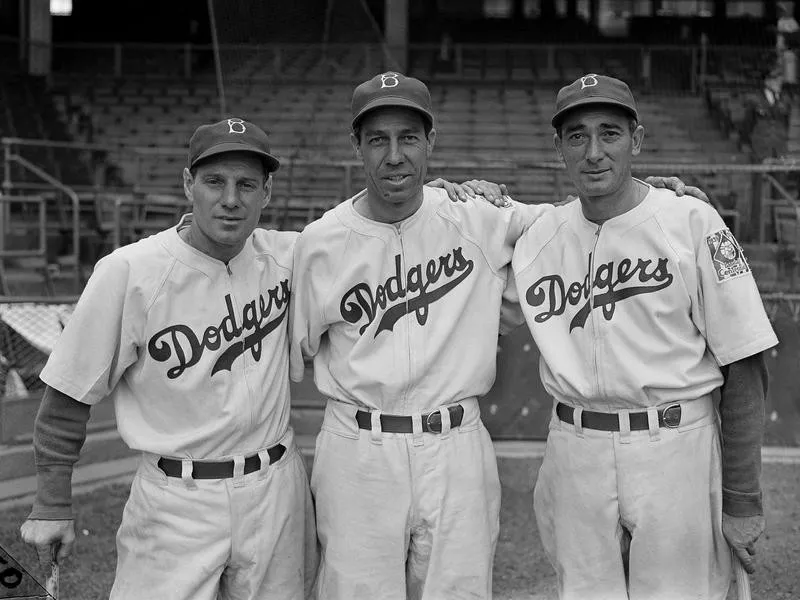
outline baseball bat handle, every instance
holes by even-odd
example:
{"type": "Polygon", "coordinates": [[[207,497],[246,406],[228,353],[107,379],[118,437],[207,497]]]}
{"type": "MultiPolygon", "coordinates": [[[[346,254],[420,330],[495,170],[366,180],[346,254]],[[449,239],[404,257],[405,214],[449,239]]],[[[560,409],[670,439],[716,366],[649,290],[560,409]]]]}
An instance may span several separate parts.
{"type": "Polygon", "coordinates": [[[57,548],[54,546],[52,559],[50,565],[50,573],[46,580],[45,588],[47,593],[54,599],[58,600],[60,592],[59,587],[60,573],[59,564],[57,561],[56,556],[57,548]]]}
{"type": "Polygon", "coordinates": [[[737,591],[737,600],[752,600],[749,576],[747,572],[738,557],[732,551],[732,558],[735,576],[737,591]]]}

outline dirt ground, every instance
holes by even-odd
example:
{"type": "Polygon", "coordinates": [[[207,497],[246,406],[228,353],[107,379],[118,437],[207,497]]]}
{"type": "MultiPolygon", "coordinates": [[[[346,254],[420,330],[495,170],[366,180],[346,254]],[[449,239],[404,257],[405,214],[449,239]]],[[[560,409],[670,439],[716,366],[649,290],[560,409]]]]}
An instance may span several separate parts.
{"type": "MultiPolygon", "coordinates": [[[[544,556],[539,540],[532,508],[532,492],[540,462],[536,459],[515,459],[500,459],[500,472],[503,489],[500,538],[495,563],[494,598],[498,600],[555,600],[555,576],[544,556]]],[[[757,600],[795,600],[800,597],[800,465],[764,465],[763,481],[768,522],[767,532],[759,545],[759,569],[752,579],[753,598],[757,600]]],[[[62,567],[61,596],[62,600],[95,600],[107,597],[113,579],[115,559],[115,534],[129,486],[116,484],[97,489],[76,499],[77,510],[76,528],[79,538],[75,554],[62,567]]],[[[34,552],[20,542],[18,529],[29,508],[22,506],[0,512],[0,545],[41,580],[43,574],[37,566],[34,552]]],[[[728,599],[734,600],[736,594],[732,592],[728,599]]]]}

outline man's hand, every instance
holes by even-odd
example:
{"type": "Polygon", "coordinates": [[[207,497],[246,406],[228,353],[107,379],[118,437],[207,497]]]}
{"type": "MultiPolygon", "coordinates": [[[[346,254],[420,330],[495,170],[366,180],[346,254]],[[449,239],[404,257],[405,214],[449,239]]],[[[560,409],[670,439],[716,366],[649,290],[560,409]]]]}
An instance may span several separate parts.
{"type": "Polygon", "coordinates": [[[487,200],[496,206],[505,206],[507,202],[508,191],[505,184],[497,184],[483,180],[470,180],[460,184],[450,182],[441,178],[438,178],[424,185],[431,187],[443,188],[447,193],[451,201],[456,202],[460,201],[464,202],[469,198],[473,198],[477,195],[481,195],[487,200]]]}
{"type": "Polygon", "coordinates": [[[694,186],[688,186],[679,178],[675,176],[670,177],[654,176],[649,176],[644,181],[656,188],[665,188],[674,191],[677,196],[689,195],[699,199],[707,203],[711,203],[709,197],[700,189],[694,186]]]}
{"type": "Polygon", "coordinates": [[[722,513],[722,528],[724,536],[738,559],[748,573],[752,574],[755,570],[755,543],[765,530],[765,517],[760,515],[745,517],[735,517],[722,513]]]}
{"type": "Polygon", "coordinates": [[[35,547],[41,564],[46,567],[50,565],[54,556],[59,564],[70,554],[75,541],[74,520],[47,520],[29,519],[22,524],[20,532],[23,541],[35,547]]]}

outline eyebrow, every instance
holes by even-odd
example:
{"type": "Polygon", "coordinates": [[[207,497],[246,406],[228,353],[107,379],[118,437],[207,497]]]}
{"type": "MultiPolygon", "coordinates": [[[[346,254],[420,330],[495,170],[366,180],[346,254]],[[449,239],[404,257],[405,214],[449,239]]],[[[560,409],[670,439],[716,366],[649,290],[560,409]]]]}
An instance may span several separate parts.
{"type": "MultiPolygon", "coordinates": [[[[367,129],[363,132],[365,136],[376,135],[388,135],[388,131],[381,129],[367,129]]],[[[418,133],[424,129],[420,127],[406,127],[408,128],[401,129],[398,133],[398,135],[403,135],[411,133],[418,133]]]]}
{"type": "MultiPolygon", "coordinates": [[[[615,123],[611,123],[601,122],[598,127],[601,129],[609,129],[622,130],[625,128],[623,126],[615,123]]],[[[564,128],[565,132],[569,133],[587,128],[583,123],[564,128]]]]}
{"type": "MultiPolygon", "coordinates": [[[[236,179],[236,183],[248,182],[259,183],[260,179],[259,177],[242,176],[236,179]]],[[[211,178],[217,177],[225,179],[225,177],[223,173],[215,171],[211,171],[201,175],[204,180],[211,178]]]]}

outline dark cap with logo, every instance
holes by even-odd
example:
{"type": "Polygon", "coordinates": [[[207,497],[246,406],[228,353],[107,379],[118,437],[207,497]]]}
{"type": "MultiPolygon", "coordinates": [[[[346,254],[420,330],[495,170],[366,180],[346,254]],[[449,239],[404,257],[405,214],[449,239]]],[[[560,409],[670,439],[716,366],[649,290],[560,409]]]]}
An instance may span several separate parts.
{"type": "Polygon", "coordinates": [[[627,84],[618,79],[602,75],[588,74],[559,90],[556,101],[556,110],[551,122],[554,128],[558,128],[566,112],[581,106],[600,104],[616,106],[625,110],[638,120],[638,114],[634,98],[627,84]]]}
{"type": "Polygon", "coordinates": [[[354,130],[359,120],[369,111],[380,107],[393,106],[406,107],[419,111],[432,128],[434,120],[430,93],[426,85],[418,79],[395,72],[387,72],[378,75],[358,86],[354,91],[351,104],[352,118],[352,126],[354,130]]]}
{"type": "Polygon", "coordinates": [[[259,155],[265,163],[268,172],[276,171],[280,165],[279,160],[270,153],[270,148],[267,134],[258,126],[239,118],[228,118],[213,124],[202,125],[196,129],[189,142],[189,154],[188,161],[190,169],[199,161],[218,154],[236,151],[253,153],[259,155]]]}

